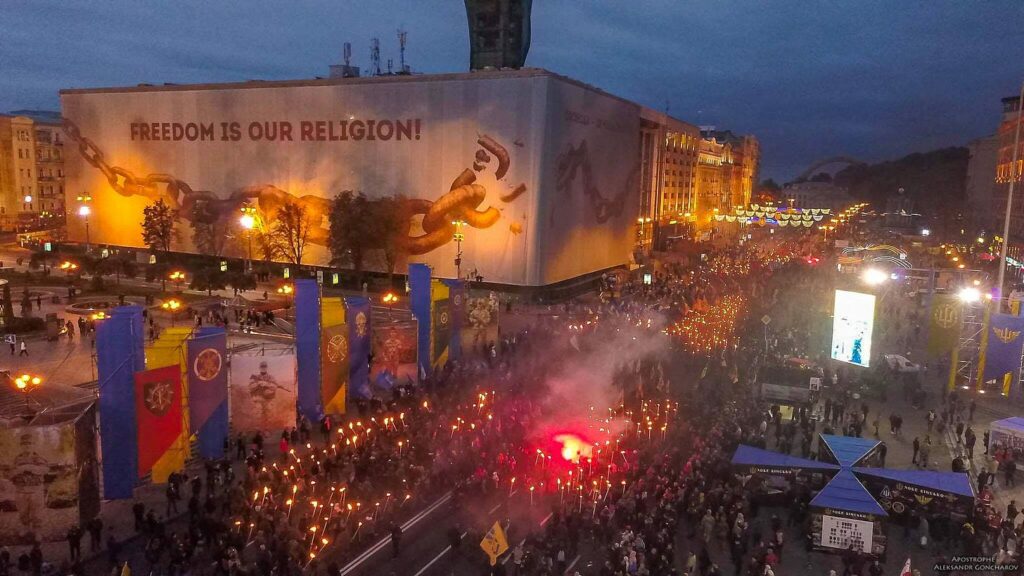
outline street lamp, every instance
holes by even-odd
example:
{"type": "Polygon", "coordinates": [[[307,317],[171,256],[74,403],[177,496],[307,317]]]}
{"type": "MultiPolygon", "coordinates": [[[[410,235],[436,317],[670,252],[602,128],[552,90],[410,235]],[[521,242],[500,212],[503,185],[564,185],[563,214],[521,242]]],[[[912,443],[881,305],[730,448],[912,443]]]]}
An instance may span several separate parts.
{"type": "Polygon", "coordinates": [[[461,279],[461,269],[462,253],[461,244],[464,239],[464,235],[461,230],[467,223],[463,220],[459,219],[451,222],[455,230],[453,234],[453,239],[457,245],[457,254],[455,259],[455,263],[457,270],[457,279],[461,279]]]}
{"type": "Polygon", "coordinates": [[[76,263],[69,261],[65,261],[60,264],[60,269],[65,271],[69,277],[74,271],[78,269],[78,265],[76,263]]]}
{"type": "Polygon", "coordinates": [[[248,243],[248,256],[247,267],[250,272],[252,268],[252,238],[253,230],[256,226],[257,222],[256,217],[256,208],[251,206],[243,206],[241,209],[242,215],[239,219],[239,223],[246,231],[248,243]]]}
{"type": "Polygon", "coordinates": [[[885,272],[876,268],[869,268],[864,271],[862,275],[862,279],[867,285],[875,286],[883,283],[887,281],[889,277],[885,272]]]}
{"type": "Polygon", "coordinates": [[[179,292],[181,291],[181,284],[186,280],[186,275],[183,271],[175,270],[169,274],[169,279],[177,284],[179,292]]]}
{"type": "Polygon", "coordinates": [[[176,313],[182,306],[181,302],[176,299],[171,299],[166,301],[161,304],[161,308],[169,312],[172,322],[172,326],[176,325],[175,324],[176,318],[176,313]]]}
{"type": "Polygon", "coordinates": [[[962,288],[958,294],[958,296],[964,303],[973,303],[979,301],[981,298],[981,293],[979,289],[972,286],[962,288]]]}
{"type": "Polygon", "coordinates": [[[388,319],[391,320],[392,318],[392,309],[394,304],[398,301],[398,297],[394,293],[389,291],[383,296],[382,301],[388,305],[388,319]]]}
{"type": "Polygon", "coordinates": [[[89,204],[92,200],[91,195],[82,195],[77,196],[77,200],[80,204],[78,211],[79,216],[83,217],[84,221],[86,236],[86,252],[90,252],[90,241],[89,218],[91,211],[89,204]]]}
{"type": "Polygon", "coordinates": [[[23,393],[26,416],[31,418],[32,414],[29,404],[29,394],[32,389],[41,385],[42,381],[41,377],[32,375],[25,373],[15,379],[15,385],[18,390],[23,393]]]}

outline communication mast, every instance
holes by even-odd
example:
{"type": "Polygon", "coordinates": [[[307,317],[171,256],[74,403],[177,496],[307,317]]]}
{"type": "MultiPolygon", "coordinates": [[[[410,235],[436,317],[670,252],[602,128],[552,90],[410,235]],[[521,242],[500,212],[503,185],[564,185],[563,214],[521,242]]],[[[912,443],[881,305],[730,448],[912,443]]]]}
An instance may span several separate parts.
{"type": "Polygon", "coordinates": [[[351,43],[346,41],[343,45],[343,60],[345,66],[350,66],[352,50],[351,49],[351,43]]]}
{"type": "Polygon", "coordinates": [[[400,63],[399,74],[410,74],[411,72],[410,68],[406,65],[405,56],[405,52],[407,41],[408,32],[400,28],[397,32],[400,46],[400,63]]]}
{"type": "Polygon", "coordinates": [[[375,37],[371,39],[371,58],[370,71],[372,75],[377,76],[381,75],[380,58],[380,42],[378,38],[375,37]]]}

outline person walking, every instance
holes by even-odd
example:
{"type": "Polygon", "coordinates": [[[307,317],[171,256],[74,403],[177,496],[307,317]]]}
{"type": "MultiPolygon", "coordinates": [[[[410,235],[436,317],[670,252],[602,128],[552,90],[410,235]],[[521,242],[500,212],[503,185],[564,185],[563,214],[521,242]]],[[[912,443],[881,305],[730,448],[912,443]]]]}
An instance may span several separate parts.
{"type": "Polygon", "coordinates": [[[19,357],[22,356],[26,356],[30,355],[28,353],[27,346],[24,340],[23,339],[20,343],[20,348],[19,357]]]}
{"type": "Polygon", "coordinates": [[[71,562],[77,562],[81,557],[81,540],[83,535],[83,531],[79,525],[75,524],[68,530],[66,538],[69,546],[69,553],[71,562]]]}
{"type": "Polygon", "coordinates": [[[400,545],[403,532],[401,526],[396,523],[392,523],[390,530],[390,534],[393,556],[396,559],[400,554],[400,545]]]}
{"type": "Polygon", "coordinates": [[[16,345],[14,339],[10,340],[9,339],[10,355],[14,356],[16,353],[16,345]]]}
{"type": "Polygon", "coordinates": [[[913,449],[912,464],[918,464],[918,456],[921,446],[920,442],[919,437],[915,437],[913,441],[912,447],[913,449]]]}
{"type": "Polygon", "coordinates": [[[1015,477],[1016,463],[1014,459],[1010,457],[1004,464],[1004,487],[1008,487],[1015,486],[1015,477]]]}

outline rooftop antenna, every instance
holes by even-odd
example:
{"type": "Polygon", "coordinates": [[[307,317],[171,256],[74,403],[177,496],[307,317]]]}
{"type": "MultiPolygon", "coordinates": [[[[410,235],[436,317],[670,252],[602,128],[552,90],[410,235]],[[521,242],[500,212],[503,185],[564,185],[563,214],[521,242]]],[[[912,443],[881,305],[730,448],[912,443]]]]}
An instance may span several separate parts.
{"type": "Polygon", "coordinates": [[[392,76],[393,72],[393,59],[389,58],[388,60],[387,58],[387,74],[392,76]]]}
{"type": "Polygon", "coordinates": [[[345,66],[349,66],[351,58],[352,51],[350,42],[345,42],[343,45],[343,58],[345,66]]]}
{"type": "Polygon", "coordinates": [[[407,74],[410,72],[405,61],[405,52],[407,41],[408,32],[400,28],[397,31],[400,47],[400,63],[399,74],[407,74]]]}
{"type": "Polygon", "coordinates": [[[380,60],[380,42],[378,38],[375,37],[371,39],[371,62],[370,67],[372,75],[377,76],[381,75],[380,60]]]}

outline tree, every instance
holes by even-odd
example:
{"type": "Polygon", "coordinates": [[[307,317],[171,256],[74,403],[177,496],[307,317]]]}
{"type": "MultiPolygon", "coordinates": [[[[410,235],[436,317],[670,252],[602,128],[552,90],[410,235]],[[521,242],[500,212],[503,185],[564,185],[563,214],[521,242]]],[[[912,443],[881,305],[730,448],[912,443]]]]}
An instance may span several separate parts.
{"type": "Polygon", "coordinates": [[[169,252],[176,235],[176,212],[160,198],[157,202],[143,209],[144,219],[142,225],[142,234],[144,242],[151,250],[158,252],[169,252]]]}
{"type": "Polygon", "coordinates": [[[257,285],[255,278],[253,275],[240,270],[231,269],[228,272],[225,279],[228,286],[232,288],[236,297],[240,291],[256,289],[257,285]]]}
{"type": "Polygon", "coordinates": [[[210,296],[213,290],[221,290],[227,287],[227,279],[225,274],[220,271],[219,267],[215,266],[205,265],[194,271],[190,283],[190,288],[196,290],[206,290],[210,296]]]}
{"type": "Polygon", "coordinates": [[[376,236],[374,211],[371,204],[363,193],[355,194],[351,191],[343,191],[333,199],[330,212],[330,232],[328,242],[332,257],[331,265],[351,264],[361,280],[366,253],[380,243],[380,238],[376,236]]]}
{"type": "Polygon", "coordinates": [[[781,190],[781,186],[772,179],[770,178],[761,182],[758,188],[767,192],[772,193],[777,192],[781,190]]]}
{"type": "Polygon", "coordinates": [[[112,271],[115,275],[117,285],[120,285],[120,280],[122,276],[131,279],[136,277],[138,273],[138,266],[131,253],[120,251],[110,256],[106,259],[112,271]]]}
{"type": "Polygon", "coordinates": [[[199,253],[208,255],[219,256],[223,253],[228,236],[227,227],[212,202],[208,200],[200,200],[193,205],[190,216],[190,222],[192,229],[192,237],[193,243],[199,253]]]}
{"type": "Polygon", "coordinates": [[[314,224],[305,207],[301,204],[289,201],[282,206],[277,213],[270,234],[270,240],[277,248],[282,256],[293,264],[301,265],[311,228],[314,224]]]}
{"type": "Polygon", "coordinates": [[[400,259],[406,255],[406,244],[411,216],[406,199],[401,196],[387,196],[373,203],[372,214],[372,226],[374,230],[370,238],[376,238],[383,253],[388,273],[388,286],[391,287],[395,268],[400,259]]]}

